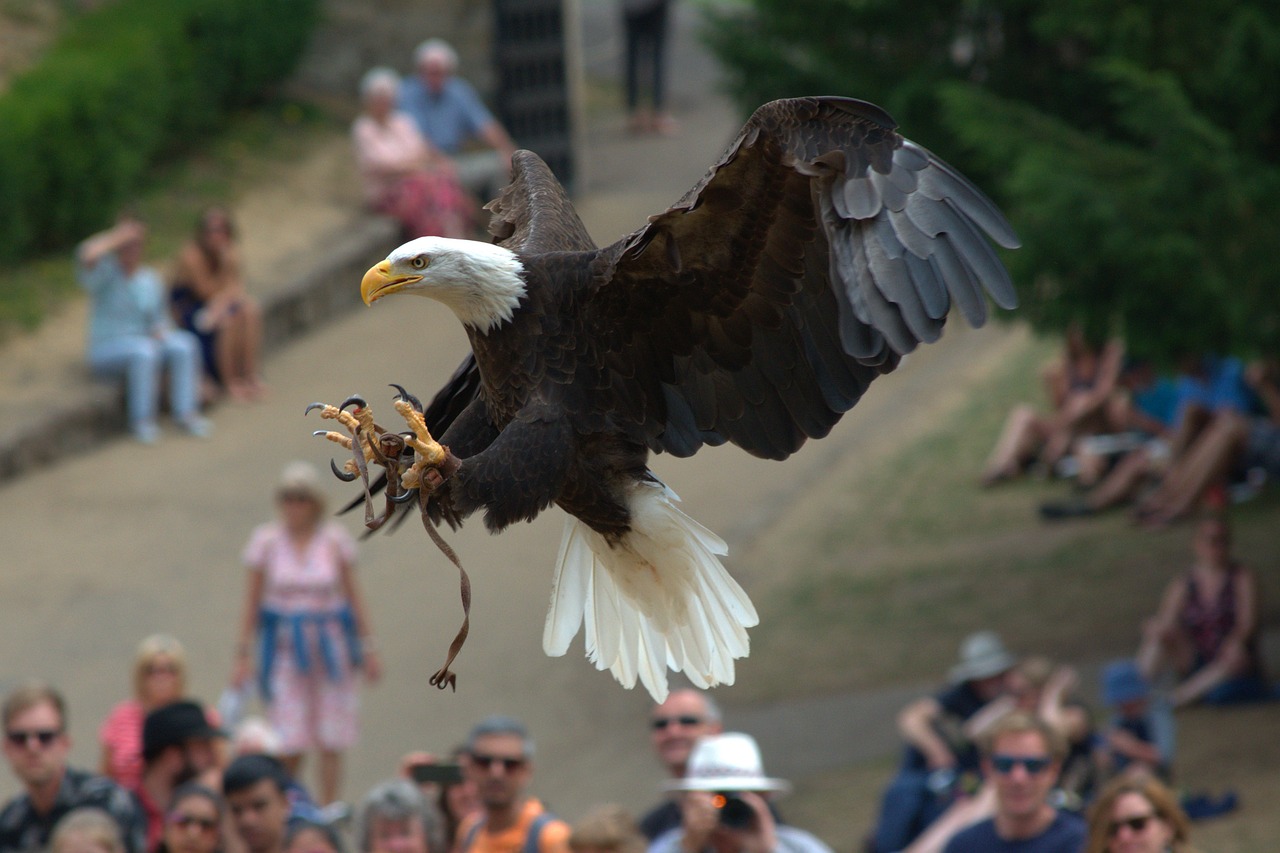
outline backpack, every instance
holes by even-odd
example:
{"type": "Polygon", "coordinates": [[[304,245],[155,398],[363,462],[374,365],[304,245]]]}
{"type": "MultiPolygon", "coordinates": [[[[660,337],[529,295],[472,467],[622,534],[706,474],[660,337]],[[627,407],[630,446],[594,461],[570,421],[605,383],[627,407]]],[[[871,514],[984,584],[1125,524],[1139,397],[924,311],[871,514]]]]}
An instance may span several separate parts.
{"type": "MultiPolygon", "coordinates": [[[[555,819],[554,815],[545,811],[535,817],[528,828],[524,844],[521,849],[521,853],[539,853],[539,839],[542,828],[548,823],[555,819]]],[[[469,853],[479,832],[486,824],[488,818],[481,818],[468,831],[459,847],[459,853],[469,853]]]]}

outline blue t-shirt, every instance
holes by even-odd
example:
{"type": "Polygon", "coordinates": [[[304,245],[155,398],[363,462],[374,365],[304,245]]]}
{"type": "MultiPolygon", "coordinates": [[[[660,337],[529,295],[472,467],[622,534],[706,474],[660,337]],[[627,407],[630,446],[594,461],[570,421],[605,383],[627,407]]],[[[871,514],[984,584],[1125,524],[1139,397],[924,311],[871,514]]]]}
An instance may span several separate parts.
{"type": "Polygon", "coordinates": [[[1059,811],[1054,820],[1041,834],[1032,838],[1010,841],[1001,839],[996,832],[994,818],[986,819],[956,834],[945,847],[943,853],[1080,853],[1084,848],[1087,833],[1084,821],[1078,816],[1059,811]]]}
{"type": "Polygon", "coordinates": [[[438,95],[430,92],[423,81],[417,76],[409,76],[402,80],[399,95],[399,109],[412,117],[420,130],[434,146],[451,155],[456,154],[466,142],[478,136],[482,128],[493,122],[492,116],[469,83],[455,76],[449,78],[438,95]]]}
{"type": "Polygon", "coordinates": [[[113,253],[107,253],[92,267],[79,266],[77,270],[81,285],[92,295],[88,330],[90,347],[95,344],[130,336],[147,336],[157,329],[168,327],[168,317],[164,301],[164,288],[157,273],[149,267],[140,267],[131,274],[126,273],[113,253]]]}
{"type": "Polygon", "coordinates": [[[1201,375],[1180,375],[1176,380],[1178,395],[1177,419],[1180,424],[1188,405],[1196,404],[1214,413],[1225,410],[1232,410],[1244,414],[1250,410],[1249,391],[1243,377],[1244,365],[1239,359],[1232,357],[1220,358],[1208,357],[1203,360],[1203,370],[1201,375]]]}

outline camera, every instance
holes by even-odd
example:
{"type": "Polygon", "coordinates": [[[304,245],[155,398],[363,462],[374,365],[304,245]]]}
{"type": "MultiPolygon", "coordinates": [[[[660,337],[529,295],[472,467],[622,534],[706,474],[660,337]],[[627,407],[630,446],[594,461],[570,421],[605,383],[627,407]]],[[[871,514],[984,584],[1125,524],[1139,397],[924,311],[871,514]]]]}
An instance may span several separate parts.
{"type": "Polygon", "coordinates": [[[756,821],[756,813],[752,806],[733,792],[719,792],[714,795],[713,802],[718,811],[720,824],[728,828],[741,830],[750,829],[756,821]]]}
{"type": "Polygon", "coordinates": [[[423,763],[414,765],[409,769],[413,781],[419,784],[429,783],[444,784],[454,784],[462,781],[461,767],[457,764],[431,764],[423,763]]]}

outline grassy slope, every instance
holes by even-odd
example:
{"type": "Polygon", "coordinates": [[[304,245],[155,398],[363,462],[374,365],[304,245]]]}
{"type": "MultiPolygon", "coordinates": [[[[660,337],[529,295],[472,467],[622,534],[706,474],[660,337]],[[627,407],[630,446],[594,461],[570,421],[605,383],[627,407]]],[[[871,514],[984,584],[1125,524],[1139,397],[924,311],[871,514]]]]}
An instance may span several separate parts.
{"type": "MultiPolygon", "coordinates": [[[[1064,494],[1063,484],[1028,481],[985,492],[975,486],[979,468],[1010,404],[1040,398],[1036,369],[1052,354],[1049,345],[1028,339],[1014,355],[976,383],[961,410],[943,415],[929,435],[877,461],[870,472],[836,485],[840,513],[798,513],[807,519],[765,537],[747,558],[749,575],[765,580],[752,592],[763,618],[753,633],[752,678],[738,690],[755,688],[761,700],[934,679],[953,660],[957,638],[976,628],[996,627],[1016,650],[1045,653],[1062,661],[1095,661],[1133,650],[1141,620],[1150,613],[1165,582],[1185,565],[1189,552],[1187,527],[1156,533],[1135,530],[1122,514],[1049,527],[1035,519],[1035,504],[1064,494]],[[771,564],[792,566],[783,576],[765,571],[771,564]]],[[[1237,817],[1196,827],[1201,847],[1222,852],[1268,849],[1263,840],[1280,841],[1280,818],[1264,804],[1280,802],[1280,708],[1273,705],[1227,711],[1195,710],[1181,716],[1179,763],[1183,782],[1189,789],[1239,789],[1246,805],[1237,817]]],[[[793,822],[816,830],[838,850],[855,849],[872,824],[881,789],[893,770],[892,758],[804,780],[787,808],[793,822]]],[[[1280,496],[1273,492],[1234,511],[1240,555],[1259,571],[1264,589],[1264,623],[1280,623],[1276,554],[1280,554],[1280,496]]]]}

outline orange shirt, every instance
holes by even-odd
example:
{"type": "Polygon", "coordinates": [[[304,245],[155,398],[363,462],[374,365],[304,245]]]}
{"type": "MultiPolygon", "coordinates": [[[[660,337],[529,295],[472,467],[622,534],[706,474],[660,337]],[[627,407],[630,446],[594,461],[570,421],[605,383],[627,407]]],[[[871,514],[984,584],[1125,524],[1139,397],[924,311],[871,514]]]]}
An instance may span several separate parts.
{"type": "MultiPolygon", "coordinates": [[[[544,811],[542,804],[534,798],[529,798],[522,807],[519,819],[513,826],[500,832],[492,832],[486,827],[481,827],[474,835],[474,839],[469,847],[464,847],[461,853],[521,853],[525,845],[530,825],[536,817],[544,811]]],[[[541,829],[537,845],[539,853],[569,853],[568,841],[570,834],[570,826],[559,819],[551,819],[541,829]]],[[[464,845],[477,821],[484,820],[482,816],[469,819],[460,827],[458,837],[464,845]]]]}

